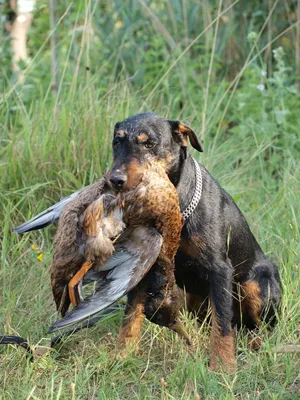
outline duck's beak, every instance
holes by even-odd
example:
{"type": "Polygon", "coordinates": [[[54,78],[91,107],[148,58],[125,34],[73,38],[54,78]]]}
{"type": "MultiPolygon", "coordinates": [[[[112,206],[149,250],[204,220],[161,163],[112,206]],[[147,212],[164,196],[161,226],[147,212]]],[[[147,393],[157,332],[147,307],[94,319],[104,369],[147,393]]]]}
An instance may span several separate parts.
{"type": "Polygon", "coordinates": [[[181,337],[185,339],[187,344],[190,345],[192,345],[192,343],[185,328],[182,323],[181,323],[177,321],[172,325],[168,327],[175,332],[181,337]]]}

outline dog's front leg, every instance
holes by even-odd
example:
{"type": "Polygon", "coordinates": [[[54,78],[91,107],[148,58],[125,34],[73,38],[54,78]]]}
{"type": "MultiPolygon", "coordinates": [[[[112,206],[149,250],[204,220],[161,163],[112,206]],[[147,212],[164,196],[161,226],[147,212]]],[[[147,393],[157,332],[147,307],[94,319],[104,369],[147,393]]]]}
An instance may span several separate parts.
{"type": "Polygon", "coordinates": [[[145,300],[145,291],[143,286],[140,284],[129,293],[128,294],[128,299],[125,310],[125,314],[122,325],[119,335],[118,344],[121,350],[125,350],[130,347],[137,349],[141,330],[144,318],[145,300]]]}
{"type": "Polygon", "coordinates": [[[212,305],[212,319],[211,342],[211,353],[210,366],[213,370],[217,370],[222,366],[230,372],[234,370],[235,362],[234,342],[231,325],[232,317],[232,273],[233,269],[229,263],[222,262],[217,264],[217,265],[209,275],[210,285],[210,297],[212,305]]]}

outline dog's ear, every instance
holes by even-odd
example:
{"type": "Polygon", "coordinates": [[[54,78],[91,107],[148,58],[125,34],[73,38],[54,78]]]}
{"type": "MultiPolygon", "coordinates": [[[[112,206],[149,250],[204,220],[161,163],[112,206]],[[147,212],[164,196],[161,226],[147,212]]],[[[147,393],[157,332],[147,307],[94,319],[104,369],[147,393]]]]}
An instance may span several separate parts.
{"type": "Polygon", "coordinates": [[[182,147],[186,149],[188,144],[188,137],[189,139],[191,144],[193,148],[194,148],[200,152],[204,152],[203,151],[202,147],[195,133],[191,128],[184,124],[179,121],[169,121],[174,139],[181,144],[182,147]]]}

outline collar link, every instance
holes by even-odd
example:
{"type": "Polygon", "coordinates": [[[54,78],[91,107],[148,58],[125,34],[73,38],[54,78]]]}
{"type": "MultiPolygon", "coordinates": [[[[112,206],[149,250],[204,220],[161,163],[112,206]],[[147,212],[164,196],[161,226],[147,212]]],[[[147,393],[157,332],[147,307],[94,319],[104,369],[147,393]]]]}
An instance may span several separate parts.
{"type": "Polygon", "coordinates": [[[195,178],[196,184],[194,193],[191,201],[187,208],[182,212],[183,218],[185,222],[188,218],[189,218],[196,208],[201,198],[202,190],[202,176],[201,169],[199,165],[195,159],[193,157],[193,160],[195,168],[195,178]]]}

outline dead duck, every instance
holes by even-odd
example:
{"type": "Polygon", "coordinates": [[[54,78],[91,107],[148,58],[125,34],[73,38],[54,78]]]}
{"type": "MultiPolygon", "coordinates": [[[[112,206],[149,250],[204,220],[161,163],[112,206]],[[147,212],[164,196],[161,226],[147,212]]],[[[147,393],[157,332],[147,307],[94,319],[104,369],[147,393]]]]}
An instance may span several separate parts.
{"type": "Polygon", "coordinates": [[[135,179],[123,191],[115,192],[109,184],[109,180],[104,178],[99,182],[80,192],[62,211],[54,245],[54,255],[51,267],[51,281],[54,298],[58,309],[65,318],[55,322],[50,328],[51,332],[64,328],[89,318],[107,307],[129,292],[124,321],[120,334],[120,341],[124,344],[131,340],[136,341],[144,315],[155,323],[170,328],[190,342],[184,329],[178,320],[180,302],[174,274],[174,258],[179,245],[182,221],[176,190],[161,166],[150,163],[135,171],[135,179]],[[76,288],[79,282],[85,283],[93,280],[97,280],[97,287],[95,292],[77,305],[79,300],[76,288]],[[71,301],[76,306],[71,312],[66,314],[71,301]]]}

